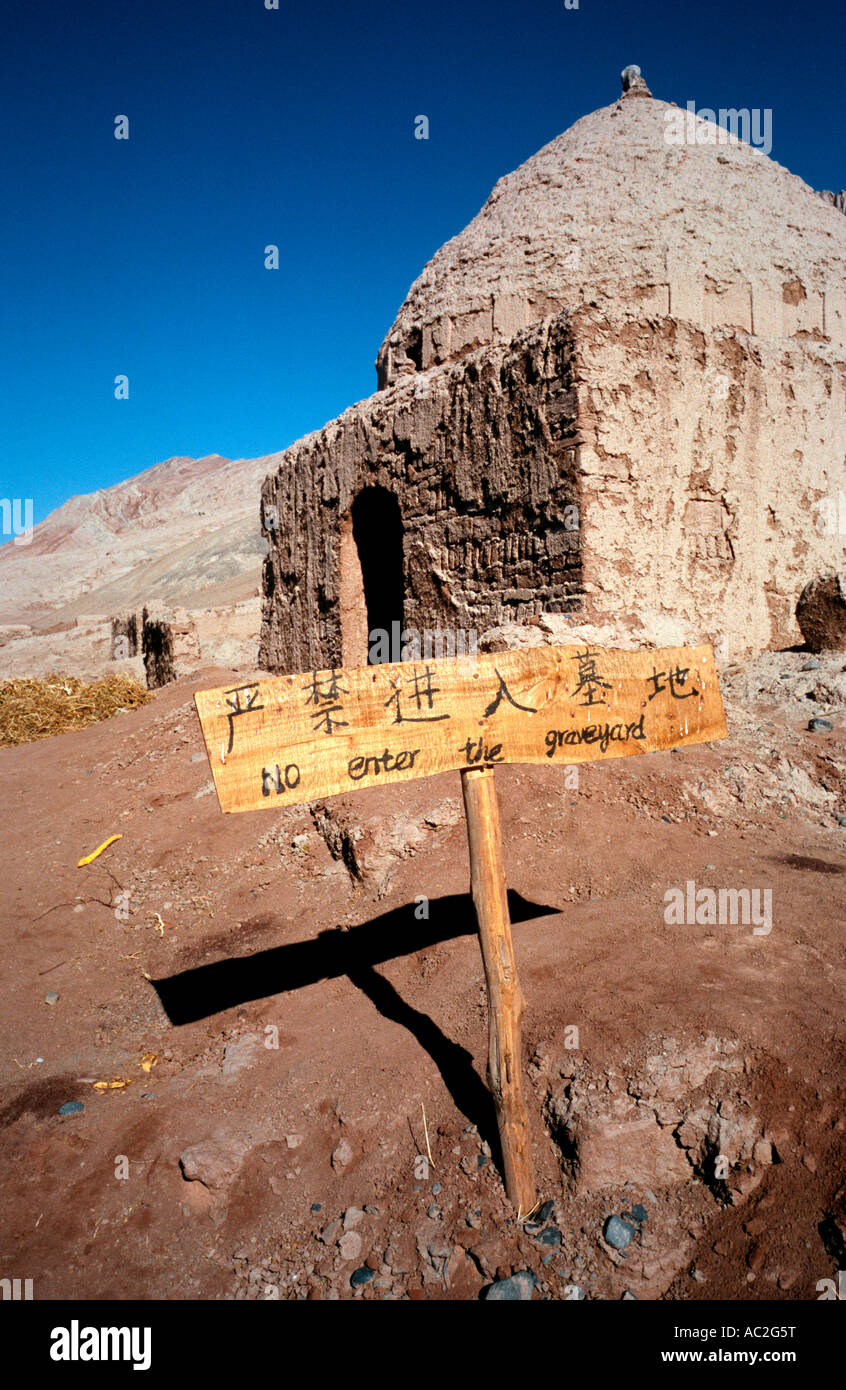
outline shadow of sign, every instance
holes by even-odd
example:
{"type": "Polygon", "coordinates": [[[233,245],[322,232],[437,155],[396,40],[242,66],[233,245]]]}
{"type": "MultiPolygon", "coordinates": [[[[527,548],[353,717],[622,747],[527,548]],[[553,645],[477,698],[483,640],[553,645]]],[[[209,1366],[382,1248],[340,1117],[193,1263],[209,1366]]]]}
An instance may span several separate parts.
{"type": "MultiPolygon", "coordinates": [[[[317,938],[267,949],[245,957],[232,957],[151,981],[171,1023],[179,1027],[251,1001],[309,986],[325,979],[357,975],[379,963],[409,955],[445,941],[476,934],[476,920],[470,894],[457,894],[429,900],[430,920],[416,920],[413,904],[407,904],[347,930],[334,929],[321,932],[317,938]]],[[[513,925],[558,912],[557,908],[531,903],[510,889],[507,896],[513,925]]]]}
{"type": "MultiPolygon", "coordinates": [[[[384,1017],[406,1028],[433,1060],[456,1105],[490,1145],[495,1164],[501,1164],[498,1128],[491,1094],[474,1067],[471,1052],[448,1038],[430,1016],[410,1006],[374,966],[449,940],[476,934],[476,920],[470,894],[458,894],[430,900],[431,919],[419,922],[414,916],[414,904],[407,904],[351,929],[322,931],[316,939],[263,950],[251,956],[218,961],[152,982],[171,1023],[177,1026],[195,1022],[232,1007],[346,975],[384,1017]]],[[[517,924],[557,913],[557,908],[532,903],[510,889],[507,897],[512,924],[517,924]]]]}

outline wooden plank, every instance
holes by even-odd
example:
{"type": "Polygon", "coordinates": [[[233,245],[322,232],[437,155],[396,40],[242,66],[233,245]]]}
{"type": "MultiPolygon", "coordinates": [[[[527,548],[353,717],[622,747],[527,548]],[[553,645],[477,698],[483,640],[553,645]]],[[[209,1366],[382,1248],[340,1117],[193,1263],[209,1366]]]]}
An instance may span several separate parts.
{"type": "Polygon", "coordinates": [[[472,768],[461,772],[469,843],[472,893],[487,984],[489,1029],[488,1082],[494,1101],[500,1137],[506,1193],[520,1215],[526,1215],[537,1203],[527,1113],[522,1091],[522,1056],[521,1023],[524,1001],[517,974],[511,934],[494,773],[492,768],[472,768]]]}
{"type": "Polygon", "coordinates": [[[711,646],[628,652],[581,647],[534,647],[534,649],[260,678],[257,682],[196,693],[195,698],[221,809],[228,812],[277,807],[371,786],[406,781],[452,769],[507,763],[565,764],[637,754],[726,737],[726,725],[711,646]]]}

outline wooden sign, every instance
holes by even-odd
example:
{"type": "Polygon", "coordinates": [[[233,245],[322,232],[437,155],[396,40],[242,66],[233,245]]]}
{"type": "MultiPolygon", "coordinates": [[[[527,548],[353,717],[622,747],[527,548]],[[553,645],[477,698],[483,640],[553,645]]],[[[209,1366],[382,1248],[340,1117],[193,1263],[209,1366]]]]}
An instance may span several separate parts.
{"type": "Polygon", "coordinates": [[[300,803],[327,795],[460,769],[470,850],[471,887],[488,990],[489,1039],[488,1078],[497,1114],[506,1194],[523,1217],[537,1205],[527,1114],[522,1092],[521,1020],[524,1004],[514,959],[494,776],[499,763],[567,764],[643,753],[726,737],[726,725],[711,646],[628,652],[579,647],[538,647],[489,655],[299,673],[194,695],[221,808],[227,812],[300,803]]]}
{"type": "Polygon", "coordinates": [[[342,792],[413,779],[449,770],[506,763],[565,764],[637,754],[726,737],[725,718],[710,646],[630,652],[580,647],[544,647],[486,655],[317,671],[261,679],[255,683],[196,693],[195,698],[221,808],[226,813],[300,803],[342,792]]]}

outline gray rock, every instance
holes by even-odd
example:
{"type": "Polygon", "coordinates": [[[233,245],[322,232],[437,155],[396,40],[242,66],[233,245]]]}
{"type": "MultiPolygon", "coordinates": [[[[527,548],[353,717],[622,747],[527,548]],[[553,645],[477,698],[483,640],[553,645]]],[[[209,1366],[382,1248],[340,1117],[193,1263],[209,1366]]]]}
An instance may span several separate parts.
{"type": "Polygon", "coordinates": [[[606,1242],[614,1248],[620,1250],[625,1250],[635,1234],[635,1228],[622,1220],[619,1216],[613,1215],[606,1222],[603,1233],[606,1242]]]}
{"type": "MultiPolygon", "coordinates": [[[[350,1277],[350,1283],[353,1288],[361,1287],[372,1281],[375,1277],[375,1272],[366,1266],[362,1266],[353,1271],[350,1277]]],[[[387,1287],[387,1284],[383,1284],[382,1287],[387,1287]]]]}
{"type": "Polygon", "coordinates": [[[59,1115],[67,1115],[79,1113],[84,1110],[84,1103],[77,1101],[70,1101],[63,1104],[59,1109],[59,1115]]]}
{"type": "Polygon", "coordinates": [[[539,1243],[546,1246],[556,1247],[561,1245],[562,1239],[561,1233],[555,1226],[550,1226],[542,1232],[538,1239],[539,1243]]]}
{"type": "Polygon", "coordinates": [[[59,996],[57,992],[49,991],[45,997],[45,1002],[49,1005],[53,1005],[58,1002],[59,996]]]}
{"type": "Polygon", "coordinates": [[[832,731],[833,725],[829,720],[821,718],[812,718],[808,724],[809,731],[816,732],[825,732],[832,731]]]}
{"type": "Polygon", "coordinates": [[[522,1271],[506,1279],[498,1281],[490,1286],[485,1293],[485,1299],[491,1301],[530,1301],[537,1282],[536,1277],[531,1271],[522,1271]]]}

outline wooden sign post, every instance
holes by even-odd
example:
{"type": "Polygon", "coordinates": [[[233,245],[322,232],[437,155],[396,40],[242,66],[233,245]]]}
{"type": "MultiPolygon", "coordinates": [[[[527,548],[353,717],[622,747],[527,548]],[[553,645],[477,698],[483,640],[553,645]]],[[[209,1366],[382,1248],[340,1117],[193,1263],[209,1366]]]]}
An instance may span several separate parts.
{"type": "Polygon", "coordinates": [[[497,1114],[507,1195],[522,1216],[535,1206],[535,1191],[526,1107],[522,1095],[521,1019],[523,1003],[513,952],[494,776],[497,763],[565,764],[633,755],[726,737],[726,723],[710,646],[628,652],[576,647],[541,647],[503,653],[317,671],[262,679],[231,688],[197,692],[195,698],[221,809],[230,812],[296,804],[355,789],[407,780],[460,769],[469,841],[472,892],[485,971],[489,1006],[489,1082],[497,1114]]]}

